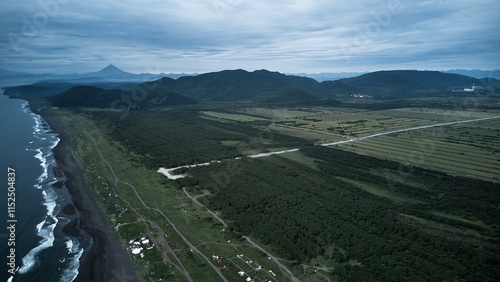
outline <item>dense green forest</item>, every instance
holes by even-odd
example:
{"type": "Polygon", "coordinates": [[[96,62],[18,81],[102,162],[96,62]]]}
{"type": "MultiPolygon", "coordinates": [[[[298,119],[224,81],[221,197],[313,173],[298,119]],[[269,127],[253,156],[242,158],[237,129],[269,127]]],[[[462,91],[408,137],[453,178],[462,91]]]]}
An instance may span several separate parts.
{"type": "Polygon", "coordinates": [[[243,152],[250,150],[261,152],[273,147],[296,147],[309,143],[301,139],[261,130],[247,125],[232,123],[226,123],[200,118],[199,111],[185,109],[156,112],[148,111],[128,111],[126,117],[120,112],[96,111],[85,113],[95,121],[99,128],[116,140],[138,161],[144,163],[148,168],[155,169],[162,167],[173,167],[181,165],[201,163],[214,160],[232,158],[244,155],[243,152]],[[228,145],[222,145],[221,141],[233,141],[228,145]]]}
{"type": "Polygon", "coordinates": [[[300,150],[307,156],[316,159],[317,169],[313,169],[281,157],[273,157],[262,159],[245,159],[229,164],[214,164],[209,167],[200,167],[190,170],[191,178],[179,180],[181,186],[190,185],[193,193],[200,189],[209,189],[212,195],[203,199],[210,208],[219,212],[230,221],[235,232],[257,238],[283,258],[299,264],[318,258],[328,264],[338,266],[331,274],[347,281],[494,281],[500,276],[498,257],[499,253],[500,215],[498,204],[500,200],[500,188],[498,184],[468,178],[454,177],[438,172],[412,167],[403,167],[398,163],[329,148],[310,146],[300,150]],[[377,187],[407,201],[400,203],[369,193],[352,183],[377,187]],[[230,181],[218,182],[214,175],[230,175],[230,181]],[[403,177],[390,179],[387,175],[403,177]]]}

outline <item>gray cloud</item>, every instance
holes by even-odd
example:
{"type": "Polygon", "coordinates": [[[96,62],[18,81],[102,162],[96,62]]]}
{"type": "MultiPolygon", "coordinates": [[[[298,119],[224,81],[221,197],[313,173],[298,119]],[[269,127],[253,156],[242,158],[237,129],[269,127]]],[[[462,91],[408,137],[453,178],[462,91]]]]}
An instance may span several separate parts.
{"type": "Polygon", "coordinates": [[[500,10],[500,2],[495,0],[457,1],[446,0],[434,1],[387,0],[376,1],[360,0],[345,1],[317,0],[312,1],[288,0],[265,1],[261,0],[159,1],[115,1],[35,0],[25,1],[3,0],[0,11],[0,63],[2,68],[21,71],[83,72],[95,70],[112,63],[130,72],[201,72],[240,68],[251,70],[264,68],[286,72],[370,71],[380,69],[433,69],[474,68],[492,69],[500,67],[500,22],[497,15],[500,10]]]}

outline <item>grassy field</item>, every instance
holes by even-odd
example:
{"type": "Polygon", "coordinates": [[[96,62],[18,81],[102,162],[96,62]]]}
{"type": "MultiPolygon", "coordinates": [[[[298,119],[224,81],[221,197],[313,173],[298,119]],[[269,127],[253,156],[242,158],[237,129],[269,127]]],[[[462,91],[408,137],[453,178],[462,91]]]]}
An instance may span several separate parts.
{"type": "Polygon", "coordinates": [[[217,112],[208,111],[204,111],[199,113],[209,117],[214,118],[221,120],[238,121],[244,122],[259,121],[265,121],[269,119],[264,118],[246,115],[240,114],[233,114],[217,112]]]}
{"type": "Polygon", "coordinates": [[[227,120],[242,121],[249,115],[253,117],[261,117],[272,121],[270,128],[274,130],[307,138],[313,138],[323,140],[329,140],[342,138],[342,136],[359,137],[365,136],[377,133],[441,123],[495,116],[499,114],[498,112],[482,110],[472,111],[458,111],[423,108],[405,108],[388,110],[376,111],[342,108],[334,108],[316,107],[314,108],[285,108],[271,109],[259,108],[239,109],[241,116],[233,114],[230,117],[226,116],[227,120]]]}
{"type": "Polygon", "coordinates": [[[388,199],[392,201],[397,204],[403,204],[407,203],[414,204],[426,204],[426,202],[409,197],[405,197],[394,193],[386,189],[382,189],[382,187],[376,185],[372,185],[343,177],[338,178],[345,182],[353,185],[367,192],[376,196],[388,199]]]}
{"type": "Polygon", "coordinates": [[[428,167],[432,167],[465,175],[485,177],[495,179],[500,179],[500,144],[497,139],[500,134],[500,119],[489,120],[430,129],[418,130],[372,138],[352,143],[337,145],[340,147],[385,158],[428,167]]]}

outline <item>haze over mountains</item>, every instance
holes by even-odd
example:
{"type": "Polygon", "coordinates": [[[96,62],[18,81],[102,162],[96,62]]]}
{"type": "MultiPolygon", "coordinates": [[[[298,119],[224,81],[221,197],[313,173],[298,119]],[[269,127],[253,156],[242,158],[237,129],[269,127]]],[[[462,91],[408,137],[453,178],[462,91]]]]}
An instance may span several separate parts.
{"type": "Polygon", "coordinates": [[[180,78],[178,77],[189,75],[197,75],[195,74],[174,74],[172,73],[168,74],[164,73],[156,74],[147,73],[135,74],[123,71],[115,66],[111,64],[99,71],[94,72],[82,73],[56,74],[52,73],[43,73],[39,74],[22,72],[16,72],[0,69],[0,83],[11,86],[19,83],[36,83],[45,81],[58,82],[87,83],[97,83],[120,82],[139,82],[150,81],[165,77],[180,78]]]}
{"type": "Polygon", "coordinates": [[[110,65],[102,70],[81,75],[75,79],[53,80],[27,85],[6,88],[5,94],[13,96],[51,96],[54,103],[63,106],[109,107],[112,102],[117,100],[121,101],[126,97],[131,102],[127,104],[127,108],[145,108],[157,106],[168,106],[185,104],[219,102],[285,103],[315,101],[344,98],[357,94],[367,97],[380,98],[399,98],[456,95],[470,95],[471,90],[487,95],[500,93],[500,81],[492,78],[482,79],[456,74],[431,71],[398,70],[373,72],[354,77],[320,82],[310,77],[290,75],[264,70],[250,72],[243,70],[227,70],[192,76],[182,76],[178,78],[160,77],[147,74],[130,74],[110,65]]]}
{"type": "MultiPolygon", "coordinates": [[[[74,82],[86,83],[113,82],[142,82],[156,80],[165,77],[176,79],[185,76],[195,76],[199,74],[195,73],[190,74],[182,73],[163,73],[157,74],[145,73],[137,74],[126,72],[111,64],[99,71],[94,72],[61,74],[47,73],[35,74],[37,73],[18,72],[0,69],[0,83],[11,86],[18,81],[25,83],[33,83],[45,81],[74,82]]],[[[336,73],[316,73],[312,74],[304,73],[285,73],[288,75],[300,76],[312,78],[320,82],[331,80],[331,81],[346,78],[356,77],[369,72],[338,72],[336,73]]],[[[441,72],[459,74],[476,78],[491,78],[500,79],[500,70],[471,70],[455,69],[441,72]]]]}

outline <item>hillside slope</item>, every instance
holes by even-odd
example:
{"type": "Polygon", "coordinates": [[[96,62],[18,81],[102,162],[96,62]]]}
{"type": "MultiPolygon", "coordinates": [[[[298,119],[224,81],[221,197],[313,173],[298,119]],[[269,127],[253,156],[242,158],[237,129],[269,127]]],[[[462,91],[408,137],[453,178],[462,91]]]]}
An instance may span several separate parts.
{"type": "Polygon", "coordinates": [[[372,95],[406,95],[406,96],[427,94],[428,95],[437,94],[440,92],[449,92],[454,89],[459,89],[470,88],[474,84],[488,87],[491,85],[485,85],[481,80],[457,74],[451,74],[433,71],[394,70],[396,71],[382,71],[365,74],[357,77],[339,80],[347,85],[351,86],[372,95]]]}
{"type": "Polygon", "coordinates": [[[149,108],[161,106],[170,106],[191,104],[195,104],[196,101],[179,94],[171,92],[165,92],[152,94],[142,97],[134,96],[129,92],[117,89],[107,90],[92,86],[76,86],[68,90],[55,96],[48,98],[55,107],[93,107],[104,108],[127,109],[134,109],[149,108]]]}

